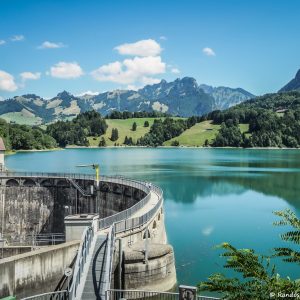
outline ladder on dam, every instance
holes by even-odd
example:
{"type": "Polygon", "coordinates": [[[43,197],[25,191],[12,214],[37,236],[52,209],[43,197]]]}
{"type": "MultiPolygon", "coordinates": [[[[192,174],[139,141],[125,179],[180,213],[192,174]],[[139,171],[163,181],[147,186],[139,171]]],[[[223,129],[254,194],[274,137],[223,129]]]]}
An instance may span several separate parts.
{"type": "Polygon", "coordinates": [[[107,284],[109,284],[108,279],[110,282],[110,276],[106,276],[109,274],[106,274],[109,269],[107,266],[110,262],[107,258],[108,254],[109,256],[108,249],[108,234],[99,234],[96,238],[96,242],[90,263],[82,294],[81,299],[92,300],[96,299],[99,300],[105,300],[105,293],[107,284]]]}
{"type": "Polygon", "coordinates": [[[70,178],[69,177],[69,182],[84,196],[91,196],[91,194],[87,193],[76,181],[70,178]]]}

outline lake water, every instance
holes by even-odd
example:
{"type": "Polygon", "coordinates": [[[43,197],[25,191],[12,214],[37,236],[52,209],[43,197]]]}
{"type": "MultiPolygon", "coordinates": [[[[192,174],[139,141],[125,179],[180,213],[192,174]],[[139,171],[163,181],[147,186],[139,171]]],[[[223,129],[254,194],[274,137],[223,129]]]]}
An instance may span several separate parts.
{"type": "MultiPolygon", "coordinates": [[[[300,215],[300,150],[257,150],[217,149],[159,149],[140,148],[110,149],[69,149],[61,151],[43,152],[25,152],[5,157],[8,169],[22,171],[69,172],[80,172],[93,173],[92,170],[74,167],[79,164],[101,163],[101,174],[107,175],[120,174],[125,176],[154,182],[164,190],[166,217],[166,225],[169,242],[173,245],[175,251],[177,274],[179,283],[193,285],[206,278],[214,272],[225,272],[222,266],[225,260],[219,257],[220,252],[212,247],[225,241],[231,243],[238,248],[252,248],[262,253],[269,254],[272,247],[286,245],[279,239],[279,234],[287,229],[275,227],[271,224],[277,219],[271,211],[290,208],[300,215]]],[[[281,276],[300,277],[300,268],[295,265],[278,262],[281,276]]]]}

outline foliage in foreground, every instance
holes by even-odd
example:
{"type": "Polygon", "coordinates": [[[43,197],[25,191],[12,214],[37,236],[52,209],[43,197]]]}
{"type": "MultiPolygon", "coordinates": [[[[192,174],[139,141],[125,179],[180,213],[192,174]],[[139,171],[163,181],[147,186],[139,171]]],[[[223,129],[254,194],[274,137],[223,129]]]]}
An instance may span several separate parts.
{"type": "MultiPolygon", "coordinates": [[[[281,278],[277,272],[275,264],[271,264],[272,258],[277,257],[283,257],[283,261],[293,263],[300,263],[300,253],[288,247],[284,248],[275,248],[273,257],[257,254],[251,249],[237,249],[228,243],[224,243],[218,247],[226,251],[221,256],[226,258],[226,262],[224,268],[233,270],[237,273],[238,277],[228,278],[223,274],[217,273],[210,276],[208,280],[199,284],[199,289],[202,291],[219,292],[223,295],[223,299],[234,300],[243,300],[285,299],[297,298],[290,296],[300,293],[300,281],[288,278],[281,278]]],[[[298,245],[300,244],[300,221],[292,211],[287,209],[287,210],[275,212],[274,214],[282,218],[273,224],[277,226],[291,226],[294,230],[281,235],[282,240],[298,245]]]]}

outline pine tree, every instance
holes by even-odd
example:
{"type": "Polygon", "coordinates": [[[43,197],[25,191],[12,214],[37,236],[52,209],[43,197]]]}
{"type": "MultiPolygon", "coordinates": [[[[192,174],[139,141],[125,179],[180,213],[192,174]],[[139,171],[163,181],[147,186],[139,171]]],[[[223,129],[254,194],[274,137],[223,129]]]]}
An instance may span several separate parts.
{"type": "Polygon", "coordinates": [[[118,129],[117,128],[113,128],[112,131],[111,137],[111,141],[115,141],[118,140],[119,136],[118,135],[118,129]]]}
{"type": "Polygon", "coordinates": [[[146,120],[144,123],[144,127],[149,127],[149,122],[146,120]]]}
{"type": "Polygon", "coordinates": [[[99,145],[99,147],[106,147],[106,141],[104,137],[103,136],[100,140],[99,145]]]}
{"type": "Polygon", "coordinates": [[[137,127],[137,123],[135,121],[132,126],[132,131],[136,131],[137,127]]]}

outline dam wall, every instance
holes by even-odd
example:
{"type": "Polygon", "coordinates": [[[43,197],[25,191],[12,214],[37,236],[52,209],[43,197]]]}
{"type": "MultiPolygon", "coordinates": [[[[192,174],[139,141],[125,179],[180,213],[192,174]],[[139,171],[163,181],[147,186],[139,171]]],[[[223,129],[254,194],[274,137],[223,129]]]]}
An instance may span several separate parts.
{"type": "Polygon", "coordinates": [[[0,232],[9,243],[14,244],[29,244],[32,239],[28,237],[40,233],[64,233],[64,218],[68,215],[86,213],[97,213],[101,219],[124,210],[135,204],[146,195],[144,192],[136,188],[111,182],[100,182],[99,189],[94,189],[94,180],[86,180],[80,179],[76,180],[76,184],[89,195],[83,195],[68,179],[64,178],[15,177],[0,180],[0,232]],[[89,192],[93,189],[92,193],[89,192]]]}
{"type": "Polygon", "coordinates": [[[0,262],[0,297],[11,295],[17,296],[17,299],[35,294],[46,292],[53,291],[62,277],[66,267],[70,266],[76,254],[80,244],[80,241],[74,241],[66,243],[48,247],[23,254],[16,255],[9,258],[1,259],[0,262]]]}
{"type": "MultiPolygon", "coordinates": [[[[10,246],[17,244],[26,245],[28,235],[40,233],[61,233],[66,232],[67,242],[59,245],[46,247],[0,260],[0,296],[14,295],[27,296],[39,293],[53,291],[61,278],[64,270],[76,258],[73,277],[79,280],[81,276],[78,272],[80,264],[84,261],[81,256],[92,243],[97,240],[97,235],[107,235],[108,259],[112,269],[105,274],[112,274],[107,281],[111,283],[110,288],[125,289],[137,289],[167,291],[172,289],[176,284],[176,275],[174,253],[172,246],[168,244],[164,221],[163,194],[160,188],[147,183],[118,177],[111,178],[103,177],[98,184],[93,176],[76,174],[58,174],[16,175],[2,173],[0,177],[0,213],[1,219],[0,230],[10,246]],[[96,222],[93,235],[88,236],[85,232],[91,232],[89,227],[96,222]],[[113,243],[110,247],[108,236],[113,243]],[[78,238],[83,238],[79,246],[78,238]]],[[[88,255],[93,255],[93,251],[88,255]]]]}

